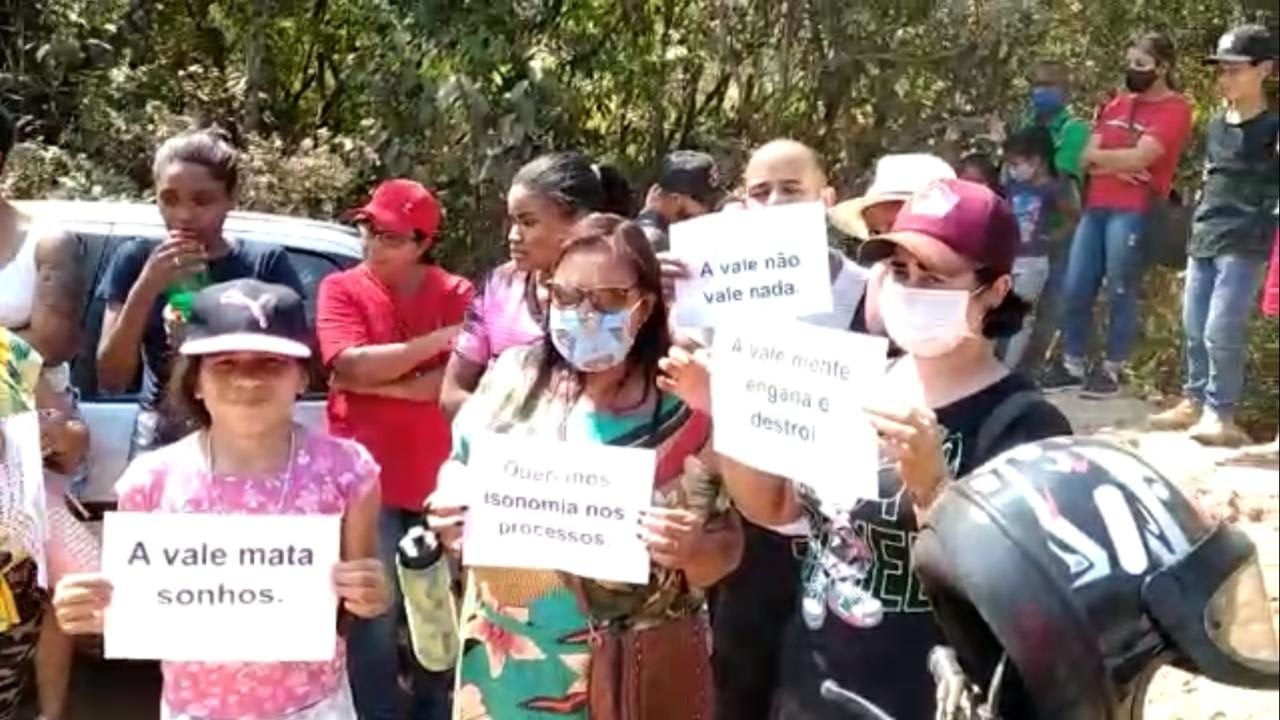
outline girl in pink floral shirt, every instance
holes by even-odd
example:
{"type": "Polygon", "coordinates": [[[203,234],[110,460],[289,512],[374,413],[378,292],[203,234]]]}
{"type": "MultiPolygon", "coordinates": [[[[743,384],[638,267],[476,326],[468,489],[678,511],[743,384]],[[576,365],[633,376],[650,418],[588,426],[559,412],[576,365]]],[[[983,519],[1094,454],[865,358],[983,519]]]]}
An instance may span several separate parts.
{"type": "MultiPolygon", "coordinates": [[[[294,400],[306,388],[306,322],[300,299],[291,289],[243,279],[206,288],[197,295],[170,391],[171,399],[187,409],[198,430],[178,442],[134,459],[117,485],[120,509],[145,512],[287,515],[342,514],[342,559],[333,570],[333,590],[347,613],[369,618],[384,613],[389,603],[388,579],[377,555],[378,468],[362,446],[294,425],[294,400]]],[[[161,717],[165,720],[352,720],[356,717],[345,672],[345,652],[340,638],[328,662],[231,663],[165,662],[161,717]]],[[[60,581],[53,600],[59,623],[68,633],[101,633],[103,611],[110,602],[111,582],[101,575],[72,575],[60,581]]]]}

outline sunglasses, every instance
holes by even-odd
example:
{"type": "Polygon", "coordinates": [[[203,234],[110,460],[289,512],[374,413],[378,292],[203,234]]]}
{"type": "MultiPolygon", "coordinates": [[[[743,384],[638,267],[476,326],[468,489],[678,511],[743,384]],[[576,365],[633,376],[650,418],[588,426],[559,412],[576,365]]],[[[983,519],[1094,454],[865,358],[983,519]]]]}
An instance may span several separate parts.
{"type": "Polygon", "coordinates": [[[393,234],[378,230],[369,225],[363,228],[363,236],[367,242],[376,243],[389,248],[400,248],[416,243],[417,239],[412,235],[401,235],[393,234]]]}
{"type": "Polygon", "coordinates": [[[637,291],[632,287],[609,287],[581,288],[552,282],[547,284],[551,302],[556,308],[565,309],[580,307],[585,300],[596,310],[602,312],[615,312],[624,310],[630,306],[632,297],[637,291]]]}

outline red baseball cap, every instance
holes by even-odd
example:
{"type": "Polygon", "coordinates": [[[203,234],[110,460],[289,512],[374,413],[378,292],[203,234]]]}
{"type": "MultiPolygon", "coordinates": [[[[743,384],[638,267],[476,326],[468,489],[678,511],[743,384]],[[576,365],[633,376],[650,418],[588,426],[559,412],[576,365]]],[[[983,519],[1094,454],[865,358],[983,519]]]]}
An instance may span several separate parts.
{"type": "Polygon", "coordinates": [[[859,253],[863,262],[875,262],[889,257],[897,246],[901,246],[929,265],[944,271],[951,269],[958,271],[975,267],[987,267],[1002,273],[1010,272],[1020,246],[1020,231],[1015,218],[1006,202],[985,185],[958,179],[938,180],[911,196],[897,216],[890,231],[865,243],[859,253]]]}
{"type": "Polygon", "coordinates": [[[376,187],[370,199],[365,205],[350,212],[347,216],[356,221],[367,221],[379,230],[400,235],[411,235],[415,232],[421,232],[428,240],[433,238],[440,225],[441,217],[441,207],[432,193],[418,182],[407,179],[392,179],[383,182],[376,187]]]}

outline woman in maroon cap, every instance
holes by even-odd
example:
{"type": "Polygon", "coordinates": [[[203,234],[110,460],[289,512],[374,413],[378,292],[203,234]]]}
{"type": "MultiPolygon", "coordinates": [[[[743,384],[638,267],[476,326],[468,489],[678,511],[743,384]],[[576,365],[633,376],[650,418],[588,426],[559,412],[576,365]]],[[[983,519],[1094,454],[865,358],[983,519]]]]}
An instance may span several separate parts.
{"type": "Polygon", "coordinates": [[[807,518],[810,530],[800,588],[801,604],[786,633],[774,716],[783,720],[845,718],[845,711],[819,696],[821,681],[831,679],[900,718],[933,717],[934,685],[925,665],[928,651],[943,641],[911,566],[912,543],[918,523],[944,485],[1013,445],[1072,432],[1065,418],[1037,393],[1031,380],[1004,367],[995,355],[995,341],[1018,332],[1029,305],[1012,292],[1011,268],[1019,243],[1018,226],[1006,204],[987,187],[961,180],[943,180],[914,195],[897,216],[892,231],[867,243],[864,260],[885,262],[887,275],[879,301],[888,336],[906,352],[876,387],[867,412],[881,439],[880,496],[845,508],[824,504],[789,479],[768,475],[721,456],[721,471],[740,512],[757,523],[779,525],[807,518]]]}

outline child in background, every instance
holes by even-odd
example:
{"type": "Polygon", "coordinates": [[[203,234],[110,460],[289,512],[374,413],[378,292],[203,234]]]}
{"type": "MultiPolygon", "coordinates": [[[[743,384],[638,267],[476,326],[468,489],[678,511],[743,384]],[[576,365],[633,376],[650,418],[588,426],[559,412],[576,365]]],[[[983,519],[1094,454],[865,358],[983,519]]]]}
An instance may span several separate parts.
{"type": "Polygon", "coordinates": [[[1002,361],[1011,369],[1018,366],[1027,347],[1035,320],[1035,307],[1045,289],[1050,273],[1050,249],[1066,240],[1073,231],[1080,212],[1079,200],[1070,179],[1060,177],[1053,163],[1054,149],[1051,136],[1046,129],[1033,125],[1012,135],[1003,146],[1007,179],[1004,191],[1020,227],[1021,243],[1012,274],[1014,292],[1034,307],[1019,332],[1000,348],[1002,361]],[[1055,217],[1061,218],[1052,231],[1050,220],[1055,217]]]}
{"type": "MultiPolygon", "coordinates": [[[[120,510],[142,512],[279,515],[341,514],[341,559],[332,570],[333,591],[345,612],[367,619],[384,613],[390,602],[389,578],[378,556],[376,528],[379,505],[378,467],[361,445],[298,426],[293,421],[296,399],[308,385],[309,331],[302,301],[294,290],[253,280],[237,280],[208,287],[197,293],[169,390],[170,402],[186,413],[199,429],[173,444],[139,456],[128,467],[117,485],[120,510]]],[[[316,662],[235,663],[163,662],[161,720],[355,720],[356,716],[345,668],[344,640],[338,638],[331,661],[316,662]]],[[[103,612],[111,602],[112,584],[103,576],[84,574],[66,576],[56,587],[53,604],[59,623],[68,634],[102,633],[103,612]]]]}
{"type": "Polygon", "coordinates": [[[1000,179],[1000,170],[987,154],[979,152],[974,152],[963,156],[955,166],[956,176],[960,179],[984,185],[999,195],[1003,196],[1004,192],[1000,179]]]}

